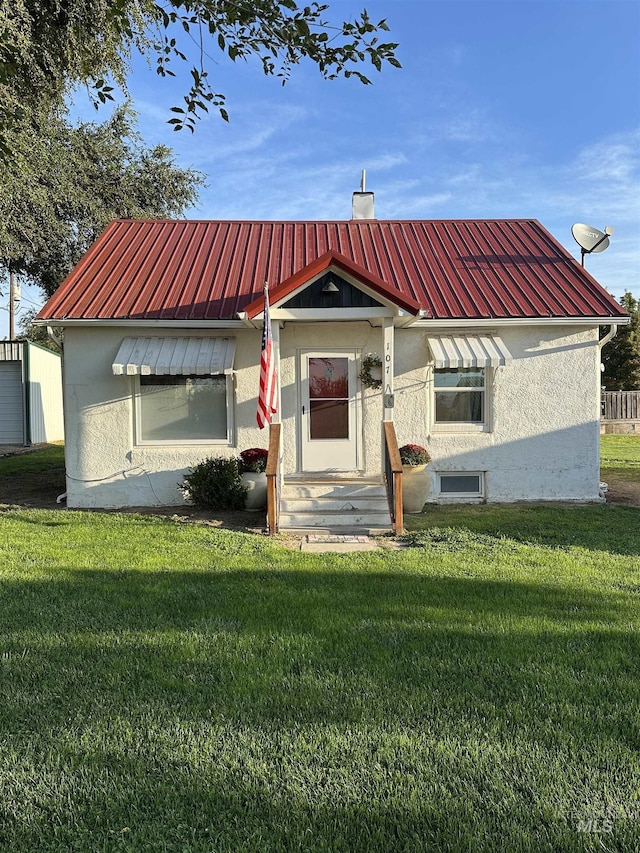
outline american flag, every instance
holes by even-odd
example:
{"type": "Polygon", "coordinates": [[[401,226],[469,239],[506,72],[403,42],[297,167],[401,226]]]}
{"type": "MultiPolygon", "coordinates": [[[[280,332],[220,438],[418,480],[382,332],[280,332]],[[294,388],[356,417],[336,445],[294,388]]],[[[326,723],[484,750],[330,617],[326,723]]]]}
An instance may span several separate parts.
{"type": "Polygon", "coordinates": [[[259,389],[257,415],[257,422],[260,430],[271,422],[271,415],[277,411],[277,395],[276,370],[273,347],[268,295],[268,286],[265,281],[264,292],[264,318],[261,355],[259,389]]]}

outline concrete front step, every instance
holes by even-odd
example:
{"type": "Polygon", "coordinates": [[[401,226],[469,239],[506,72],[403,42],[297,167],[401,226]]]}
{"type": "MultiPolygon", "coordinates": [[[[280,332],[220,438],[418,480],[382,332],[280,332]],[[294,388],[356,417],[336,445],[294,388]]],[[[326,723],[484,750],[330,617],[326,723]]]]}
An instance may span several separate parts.
{"type": "Polygon", "coordinates": [[[325,510],[351,512],[355,511],[376,512],[388,512],[388,503],[385,495],[350,495],[312,496],[306,497],[298,494],[292,495],[286,493],[281,496],[281,512],[298,512],[303,511],[312,512],[325,510]]]}
{"type": "Polygon", "coordinates": [[[385,488],[379,479],[369,481],[357,480],[317,479],[284,479],[283,491],[300,494],[306,496],[360,494],[385,494],[385,488]]]}
{"type": "Polygon", "coordinates": [[[367,482],[362,477],[356,480],[336,479],[306,479],[286,480],[282,487],[280,511],[280,527],[285,529],[294,528],[350,528],[356,530],[375,528],[387,530],[390,526],[390,520],[386,492],[379,479],[370,478],[367,482]]]}
{"type": "Polygon", "coordinates": [[[356,530],[373,528],[378,529],[389,529],[391,525],[388,511],[384,513],[372,513],[356,512],[350,513],[337,511],[313,512],[280,512],[279,519],[280,529],[299,528],[329,528],[334,529],[340,527],[356,530]]]}
{"type": "Polygon", "coordinates": [[[362,500],[355,506],[349,503],[335,501],[325,502],[318,500],[316,501],[281,501],[280,514],[289,514],[313,516],[320,514],[329,514],[334,517],[342,515],[348,518],[361,515],[385,517],[389,520],[388,503],[375,501],[368,504],[362,500]]]}

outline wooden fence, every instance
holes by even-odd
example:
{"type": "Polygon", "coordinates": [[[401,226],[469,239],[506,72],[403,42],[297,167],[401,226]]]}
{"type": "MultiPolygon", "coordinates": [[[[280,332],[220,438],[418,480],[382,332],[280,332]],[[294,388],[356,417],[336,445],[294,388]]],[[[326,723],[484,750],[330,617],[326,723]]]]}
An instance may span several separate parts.
{"type": "Polygon", "coordinates": [[[640,390],[632,391],[608,391],[602,392],[601,405],[601,416],[602,420],[640,420],[640,390]]]}

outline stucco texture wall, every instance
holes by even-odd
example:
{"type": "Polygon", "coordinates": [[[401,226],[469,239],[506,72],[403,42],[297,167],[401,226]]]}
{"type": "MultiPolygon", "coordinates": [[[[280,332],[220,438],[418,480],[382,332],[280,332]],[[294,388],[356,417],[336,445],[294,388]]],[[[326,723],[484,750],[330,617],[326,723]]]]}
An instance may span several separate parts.
{"type": "MultiPolygon", "coordinates": [[[[229,332],[174,329],[71,327],[65,331],[65,420],[68,505],[73,507],[174,506],[184,502],[179,484],[188,468],[210,455],[236,455],[244,448],[268,445],[268,430],[258,431],[255,420],[261,334],[259,330],[235,329],[229,332]],[[232,440],[228,444],[136,445],[134,429],[134,379],[112,374],[111,366],[124,336],[162,336],[217,334],[236,338],[232,440]]],[[[501,330],[501,336],[514,357],[512,364],[492,371],[489,424],[486,432],[446,433],[434,431],[431,422],[431,392],[426,329],[395,330],[395,420],[399,443],[414,442],[429,446],[434,495],[437,471],[486,471],[486,498],[490,501],[539,500],[597,500],[598,491],[599,414],[598,410],[599,356],[596,329],[528,326],[515,331],[501,330]]],[[[298,368],[300,353],[306,349],[350,349],[361,355],[370,352],[382,353],[382,330],[365,323],[319,325],[287,323],[280,333],[284,471],[288,473],[298,471],[297,415],[300,403],[298,368]]],[[[356,402],[361,471],[381,473],[382,392],[359,388],[356,402]]]]}
{"type": "Polygon", "coordinates": [[[211,455],[237,455],[240,449],[255,446],[268,446],[268,430],[257,431],[255,416],[255,390],[258,386],[261,336],[259,331],[241,330],[218,334],[236,339],[232,442],[194,444],[142,445],[135,442],[134,377],[112,375],[112,365],[123,338],[129,336],[204,336],[202,330],[83,327],[66,329],[64,350],[67,504],[72,507],[177,506],[185,502],[179,485],[189,468],[211,455]]]}
{"type": "Polygon", "coordinates": [[[500,329],[500,335],[513,356],[513,363],[488,371],[487,426],[483,432],[437,432],[431,421],[432,393],[429,374],[419,362],[423,348],[419,333],[399,332],[396,339],[396,427],[400,444],[410,442],[427,445],[431,454],[432,498],[437,495],[437,472],[484,472],[486,500],[496,502],[539,500],[597,501],[599,481],[599,373],[600,359],[597,330],[566,327],[524,326],[517,330],[500,329]],[[427,400],[426,410],[420,403],[427,400]]]}

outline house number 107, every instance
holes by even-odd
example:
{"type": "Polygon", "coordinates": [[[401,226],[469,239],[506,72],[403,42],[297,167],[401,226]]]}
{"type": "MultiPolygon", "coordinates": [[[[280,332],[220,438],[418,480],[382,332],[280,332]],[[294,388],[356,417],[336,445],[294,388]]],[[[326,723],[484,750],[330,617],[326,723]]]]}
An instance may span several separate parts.
{"type": "Polygon", "coordinates": [[[383,403],[385,408],[393,408],[394,404],[393,385],[393,369],[392,348],[390,343],[388,342],[386,346],[386,352],[384,358],[385,365],[384,366],[385,390],[383,403]]]}

